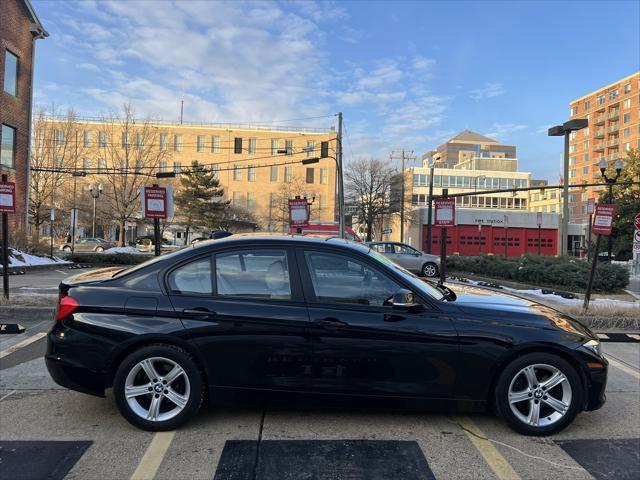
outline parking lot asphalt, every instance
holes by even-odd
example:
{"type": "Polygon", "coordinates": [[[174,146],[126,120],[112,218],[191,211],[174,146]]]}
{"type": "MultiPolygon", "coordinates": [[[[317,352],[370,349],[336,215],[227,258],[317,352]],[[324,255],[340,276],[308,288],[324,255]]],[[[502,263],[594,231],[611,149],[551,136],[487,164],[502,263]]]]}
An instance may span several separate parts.
{"type": "Polygon", "coordinates": [[[606,405],[599,411],[582,413],[565,431],[547,438],[524,437],[510,430],[503,421],[490,415],[443,414],[362,407],[352,402],[300,404],[265,402],[206,406],[194,420],[176,432],[150,433],[133,428],[119,414],[109,390],[105,399],[66,390],[51,382],[42,359],[45,347],[44,335],[51,325],[51,320],[24,321],[25,334],[0,335],[0,479],[36,479],[46,472],[49,478],[90,479],[289,479],[493,479],[605,479],[640,478],[640,342],[633,340],[602,343],[611,363],[606,405]]]}

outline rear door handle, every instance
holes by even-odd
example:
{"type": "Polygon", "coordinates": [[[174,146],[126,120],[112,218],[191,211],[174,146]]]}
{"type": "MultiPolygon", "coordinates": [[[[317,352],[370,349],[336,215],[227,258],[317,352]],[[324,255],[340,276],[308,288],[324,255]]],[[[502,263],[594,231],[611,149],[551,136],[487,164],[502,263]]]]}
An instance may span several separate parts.
{"type": "Polygon", "coordinates": [[[183,309],[182,313],[194,319],[210,319],[214,317],[217,313],[205,308],[196,308],[194,309],[183,309]]]}
{"type": "Polygon", "coordinates": [[[345,322],[334,317],[329,317],[321,319],[320,319],[313,322],[317,325],[325,327],[332,328],[348,326],[349,325],[345,322]]]}

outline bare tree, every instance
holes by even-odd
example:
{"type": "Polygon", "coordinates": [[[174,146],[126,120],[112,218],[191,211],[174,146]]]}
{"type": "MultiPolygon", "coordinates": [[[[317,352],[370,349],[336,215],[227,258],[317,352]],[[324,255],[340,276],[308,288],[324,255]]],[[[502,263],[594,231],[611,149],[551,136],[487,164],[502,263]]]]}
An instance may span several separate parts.
{"type": "Polygon", "coordinates": [[[103,119],[103,127],[107,136],[106,142],[101,150],[103,165],[99,167],[97,172],[104,187],[104,197],[120,230],[119,241],[121,246],[125,246],[125,225],[140,209],[140,189],[146,184],[150,183],[156,172],[160,171],[162,161],[166,167],[167,160],[171,155],[168,148],[162,149],[160,145],[160,134],[157,127],[153,125],[150,119],[140,121],[135,119],[134,111],[130,105],[125,105],[121,117],[113,116],[103,119]]]}
{"type": "MultiPolygon", "coordinates": [[[[40,229],[47,219],[50,209],[63,205],[68,207],[71,192],[67,191],[71,183],[73,171],[79,167],[79,160],[85,155],[87,150],[82,141],[82,127],[78,122],[75,111],[71,108],[63,116],[56,116],[54,112],[48,112],[44,109],[40,109],[36,114],[34,120],[31,159],[29,216],[32,227],[32,239],[35,244],[39,242],[40,229]]],[[[64,218],[62,214],[57,218],[64,218]]]]}
{"type": "Polygon", "coordinates": [[[286,181],[281,183],[278,190],[270,197],[263,222],[270,231],[274,231],[281,230],[283,233],[288,232],[289,216],[288,200],[304,194],[305,190],[305,184],[301,178],[294,176],[290,181],[286,181]]]}
{"type": "Polygon", "coordinates": [[[366,227],[366,240],[371,242],[374,225],[377,219],[389,211],[389,199],[391,183],[394,170],[386,163],[377,159],[359,159],[350,163],[345,170],[346,185],[345,186],[347,201],[356,207],[361,221],[366,227]]]}

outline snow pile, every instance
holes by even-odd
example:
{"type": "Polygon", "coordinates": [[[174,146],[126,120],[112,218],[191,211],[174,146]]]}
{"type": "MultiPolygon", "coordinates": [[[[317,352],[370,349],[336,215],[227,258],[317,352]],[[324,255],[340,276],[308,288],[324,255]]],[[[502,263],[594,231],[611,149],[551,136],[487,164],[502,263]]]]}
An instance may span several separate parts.
{"type": "Polygon", "coordinates": [[[9,248],[9,267],[21,267],[56,264],[66,264],[73,263],[56,257],[51,258],[49,257],[42,257],[29,254],[15,249],[9,248]]]}
{"type": "Polygon", "coordinates": [[[114,247],[103,251],[102,253],[107,254],[143,254],[145,253],[140,251],[136,248],[131,246],[126,246],[128,247],[114,247]]]}

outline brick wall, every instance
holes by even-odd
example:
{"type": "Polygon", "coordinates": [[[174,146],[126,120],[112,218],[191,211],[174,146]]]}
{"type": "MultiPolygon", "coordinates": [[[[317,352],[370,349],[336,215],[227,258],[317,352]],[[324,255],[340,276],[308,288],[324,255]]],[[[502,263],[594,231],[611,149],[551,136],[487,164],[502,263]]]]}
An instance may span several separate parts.
{"type": "Polygon", "coordinates": [[[30,31],[30,22],[27,11],[22,0],[2,0],[2,8],[0,8],[0,123],[8,125],[16,129],[16,141],[15,162],[13,170],[0,166],[0,173],[9,175],[9,181],[16,182],[16,193],[17,211],[15,215],[9,215],[10,229],[10,234],[24,227],[27,204],[28,174],[28,160],[30,129],[31,78],[33,50],[33,36],[30,31]],[[4,73],[5,53],[7,49],[19,58],[18,73],[18,87],[17,98],[4,91],[4,73]]]}

